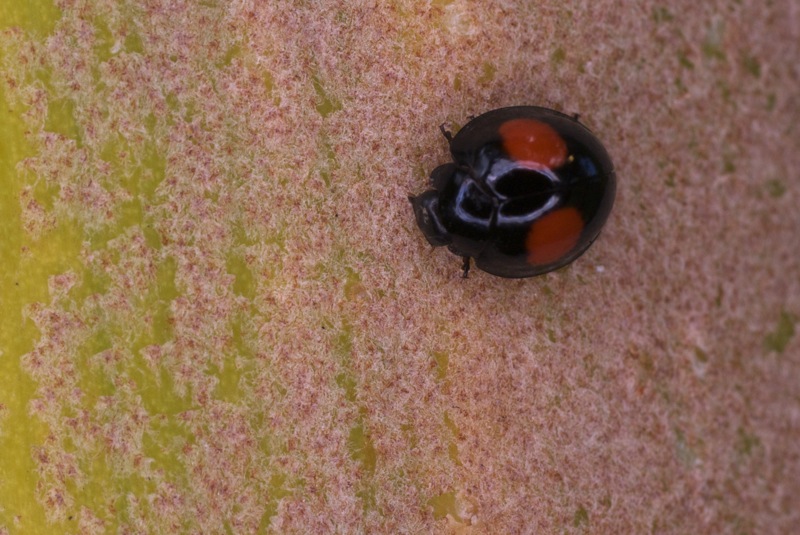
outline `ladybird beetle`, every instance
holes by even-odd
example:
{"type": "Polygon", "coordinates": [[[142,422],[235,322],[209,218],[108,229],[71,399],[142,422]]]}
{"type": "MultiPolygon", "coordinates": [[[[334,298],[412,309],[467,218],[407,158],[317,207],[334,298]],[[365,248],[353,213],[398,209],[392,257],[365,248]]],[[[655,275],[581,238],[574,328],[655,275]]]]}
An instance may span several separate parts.
{"type": "Polygon", "coordinates": [[[463,258],[463,276],[467,276],[472,258],[478,268],[493,275],[508,278],[520,278],[540,275],[567,265],[584,253],[597,237],[611,210],[615,198],[616,181],[611,159],[600,141],[578,119],[550,109],[532,106],[519,106],[493,110],[471,120],[453,137],[441,126],[441,130],[449,142],[453,161],[437,167],[430,175],[431,189],[417,196],[409,196],[417,223],[431,246],[447,246],[451,252],[463,258]]]}

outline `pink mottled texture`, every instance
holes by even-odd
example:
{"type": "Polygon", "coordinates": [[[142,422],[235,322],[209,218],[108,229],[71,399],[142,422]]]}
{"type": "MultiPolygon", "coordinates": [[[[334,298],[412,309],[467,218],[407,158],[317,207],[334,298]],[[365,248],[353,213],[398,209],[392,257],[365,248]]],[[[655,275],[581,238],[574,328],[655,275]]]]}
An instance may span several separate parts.
{"type": "Polygon", "coordinates": [[[49,298],[25,304],[24,312],[40,333],[19,363],[36,392],[27,409],[46,428],[46,439],[33,445],[37,499],[50,524],[82,533],[790,533],[800,525],[800,343],[793,333],[800,313],[800,9],[794,0],[618,3],[607,1],[299,1],[58,0],[62,16],[49,37],[3,29],[2,80],[8,100],[20,107],[35,154],[19,163],[20,232],[33,242],[61,231],[77,245],[67,267],[49,273],[49,298]],[[619,196],[609,222],[591,250],[567,269],[529,280],[502,280],[477,271],[462,281],[457,257],[429,248],[414,223],[406,195],[424,190],[429,171],[449,158],[439,124],[456,129],[472,115],[516,103],[542,105],[579,115],[606,145],[616,164],[619,196]],[[46,130],[48,103],[70,101],[78,137],[46,130]]]}

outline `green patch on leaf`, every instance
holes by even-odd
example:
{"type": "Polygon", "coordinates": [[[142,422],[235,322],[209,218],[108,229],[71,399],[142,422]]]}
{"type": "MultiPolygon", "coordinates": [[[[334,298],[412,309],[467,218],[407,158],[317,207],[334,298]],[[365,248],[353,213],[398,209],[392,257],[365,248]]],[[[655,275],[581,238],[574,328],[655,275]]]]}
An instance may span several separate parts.
{"type": "Polygon", "coordinates": [[[764,339],[764,347],[769,351],[774,351],[781,354],[785,349],[795,334],[795,325],[797,321],[797,317],[793,314],[787,311],[783,310],[780,315],[779,321],[774,331],[767,334],[764,339]]]}
{"type": "Polygon", "coordinates": [[[291,495],[291,491],[287,488],[287,477],[283,474],[274,474],[270,479],[268,487],[268,493],[266,507],[259,523],[258,534],[272,533],[269,529],[272,517],[276,515],[278,511],[278,507],[281,499],[287,496],[291,495]]]}
{"type": "Polygon", "coordinates": [[[689,58],[685,51],[680,51],[678,54],[678,59],[680,66],[688,70],[693,70],[695,66],[693,62],[689,58]]]}
{"type": "Polygon", "coordinates": [[[82,145],[81,140],[81,132],[75,118],[75,106],[74,101],[68,98],[61,99],[53,99],[48,102],[48,110],[44,130],[60,134],[67,138],[75,140],[79,148],[82,145]]]}
{"type": "Polygon", "coordinates": [[[457,504],[455,492],[447,492],[434,497],[430,498],[427,503],[433,510],[433,515],[436,520],[440,520],[445,519],[448,515],[458,522],[463,522],[459,514],[457,504]]]}
{"type": "Polygon", "coordinates": [[[317,103],[316,108],[318,112],[323,118],[327,117],[333,113],[342,109],[342,104],[325,89],[320,78],[316,75],[312,77],[312,84],[317,96],[317,103]]]}
{"type": "Polygon", "coordinates": [[[487,85],[492,82],[495,78],[496,73],[497,69],[495,65],[489,62],[484,62],[482,69],[482,74],[479,76],[477,81],[482,85],[487,85]]]}
{"type": "Polygon", "coordinates": [[[741,455],[748,456],[752,454],[754,450],[758,448],[761,444],[760,439],[754,434],[745,430],[743,427],[739,427],[737,431],[736,451],[741,455]]]}
{"type": "Polygon", "coordinates": [[[377,454],[372,439],[361,423],[351,428],[347,444],[351,458],[355,461],[361,464],[362,468],[370,475],[374,473],[377,462],[377,454]]]}
{"type": "Polygon", "coordinates": [[[124,46],[126,51],[132,53],[142,54],[144,51],[144,45],[142,41],[141,36],[135,31],[130,33],[125,37],[124,46]]]}
{"type": "Polygon", "coordinates": [[[709,359],[708,355],[704,350],[699,347],[695,347],[694,349],[695,357],[700,363],[707,363],[709,359]]]}
{"type": "Polygon", "coordinates": [[[743,66],[746,72],[757,78],[759,78],[761,74],[761,68],[760,63],[756,57],[752,56],[745,56],[742,61],[743,66]]]}
{"type": "Polygon", "coordinates": [[[446,379],[449,363],[449,357],[448,353],[444,352],[434,352],[432,356],[434,361],[436,365],[437,377],[438,380],[444,380],[446,379]]]}
{"type": "Polygon", "coordinates": [[[347,401],[352,403],[356,402],[356,391],[357,383],[355,378],[351,375],[343,372],[338,374],[335,378],[336,384],[345,391],[345,397],[347,401]]]}
{"type": "Polygon", "coordinates": [[[783,196],[787,191],[785,183],[779,179],[770,179],[766,184],[766,188],[769,195],[774,198],[779,198],[783,196]]]}
{"type": "Polygon", "coordinates": [[[732,155],[725,155],[723,158],[723,174],[729,174],[735,172],[736,166],[732,155]]]}
{"type": "Polygon", "coordinates": [[[670,22],[675,18],[666,7],[660,6],[652,8],[652,16],[653,20],[657,23],[670,22]]]}
{"type": "Polygon", "coordinates": [[[227,257],[226,267],[227,272],[235,277],[233,285],[233,290],[236,294],[244,297],[252,302],[256,296],[257,284],[254,276],[248,265],[246,260],[242,254],[232,254],[227,257]]]}
{"type": "Polygon", "coordinates": [[[578,527],[584,525],[588,525],[589,521],[589,516],[588,512],[582,504],[576,511],[573,518],[573,526],[578,527]]]}

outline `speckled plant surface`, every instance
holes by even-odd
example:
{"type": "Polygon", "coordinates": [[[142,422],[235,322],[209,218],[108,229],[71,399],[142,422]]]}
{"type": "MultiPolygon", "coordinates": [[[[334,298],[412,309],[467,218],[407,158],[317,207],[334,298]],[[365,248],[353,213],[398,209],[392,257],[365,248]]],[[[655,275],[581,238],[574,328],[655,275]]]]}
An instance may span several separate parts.
{"type": "Polygon", "coordinates": [[[800,344],[795,333],[800,313],[800,9],[794,0],[637,2],[583,1],[374,1],[0,0],[0,534],[198,533],[790,533],[800,522],[800,344]],[[428,246],[415,225],[406,195],[424,190],[428,171],[449,158],[439,123],[455,130],[472,115],[515,103],[541,105],[580,115],[610,150],[618,172],[618,202],[598,243],[572,266],[536,279],[502,280],[477,271],[462,281],[458,258],[428,246]]]}

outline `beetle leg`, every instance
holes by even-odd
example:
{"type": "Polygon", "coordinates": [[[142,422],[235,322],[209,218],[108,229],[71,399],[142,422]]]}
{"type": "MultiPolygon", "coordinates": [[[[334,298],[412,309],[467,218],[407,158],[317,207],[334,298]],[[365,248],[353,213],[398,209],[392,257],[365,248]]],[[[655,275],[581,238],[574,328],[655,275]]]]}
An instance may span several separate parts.
{"type": "Polygon", "coordinates": [[[470,269],[470,256],[462,256],[463,260],[462,270],[463,272],[461,277],[465,279],[468,278],[468,274],[470,269]]]}

